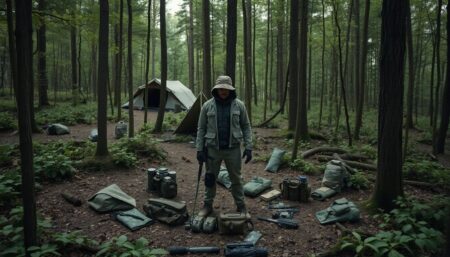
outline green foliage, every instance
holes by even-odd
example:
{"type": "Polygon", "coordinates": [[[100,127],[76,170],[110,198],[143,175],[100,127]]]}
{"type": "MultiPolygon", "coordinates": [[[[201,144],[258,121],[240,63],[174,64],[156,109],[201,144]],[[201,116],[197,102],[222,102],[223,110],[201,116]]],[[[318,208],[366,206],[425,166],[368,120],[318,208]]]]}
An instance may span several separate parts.
{"type": "Polygon", "coordinates": [[[17,129],[17,123],[12,114],[8,112],[0,112],[0,131],[13,130],[17,129]]]}
{"type": "Polygon", "coordinates": [[[0,145],[0,168],[12,165],[12,159],[16,149],[16,146],[14,145],[0,145]]]}
{"type": "Polygon", "coordinates": [[[129,168],[133,167],[136,165],[137,159],[136,154],[132,152],[129,152],[127,149],[121,148],[117,145],[113,145],[110,149],[110,153],[114,164],[120,167],[129,168]]]}
{"type": "Polygon", "coordinates": [[[47,152],[37,156],[35,156],[34,161],[34,168],[36,173],[40,178],[45,179],[54,180],[58,180],[70,178],[74,175],[76,169],[72,166],[73,162],[68,157],[60,153],[55,151],[50,151],[52,152],[47,152]]]}
{"type": "Polygon", "coordinates": [[[36,122],[43,125],[44,124],[61,123],[65,125],[86,124],[92,124],[96,119],[97,111],[97,107],[94,103],[90,104],[81,104],[74,107],[67,103],[52,107],[50,107],[42,110],[36,113],[36,122]]]}
{"type": "Polygon", "coordinates": [[[7,206],[15,202],[16,198],[19,196],[20,192],[19,192],[21,185],[21,177],[19,173],[14,171],[8,171],[0,175],[0,206],[7,206]]]}
{"type": "Polygon", "coordinates": [[[98,246],[98,242],[87,237],[81,234],[81,231],[73,231],[73,232],[66,233],[68,232],[58,233],[52,234],[51,237],[52,243],[56,244],[60,250],[60,252],[67,253],[68,253],[73,249],[81,248],[79,247],[84,247],[93,248],[98,246]]]}
{"type": "Polygon", "coordinates": [[[100,251],[95,256],[114,257],[139,256],[146,257],[150,256],[154,257],[160,255],[166,255],[169,253],[163,249],[152,249],[148,248],[148,244],[149,244],[148,240],[144,238],[140,238],[134,242],[129,241],[125,235],[122,235],[117,238],[114,238],[100,245],[100,251]]]}
{"type": "Polygon", "coordinates": [[[437,162],[428,160],[421,156],[413,155],[408,157],[406,161],[403,166],[404,176],[408,179],[422,181],[431,183],[436,184],[440,186],[445,189],[450,189],[450,169],[446,168],[437,162]]]}
{"type": "Polygon", "coordinates": [[[356,232],[352,232],[351,236],[347,236],[342,239],[340,250],[349,250],[355,253],[355,256],[417,256],[418,252],[437,253],[443,248],[445,242],[443,233],[437,229],[443,229],[432,225],[442,225],[445,217],[444,213],[445,206],[449,207],[449,198],[440,199],[433,201],[429,204],[425,204],[412,199],[400,199],[396,201],[398,208],[388,213],[374,216],[384,221],[380,225],[381,231],[374,235],[365,238],[360,234],[356,232]]]}
{"type": "Polygon", "coordinates": [[[352,188],[360,190],[363,189],[369,189],[370,187],[370,182],[364,174],[364,173],[356,171],[355,173],[350,176],[350,183],[352,188]]]}
{"type": "Polygon", "coordinates": [[[179,125],[183,119],[186,115],[186,112],[181,112],[177,113],[171,112],[166,112],[165,115],[163,123],[163,126],[164,130],[170,129],[174,129],[179,126],[179,125]]]}
{"type": "Polygon", "coordinates": [[[305,174],[308,175],[313,175],[317,174],[320,170],[317,166],[311,163],[306,161],[303,159],[296,159],[293,161],[289,162],[289,167],[293,169],[294,170],[300,171],[305,174]]]}
{"type": "Polygon", "coordinates": [[[7,112],[16,112],[17,110],[16,102],[10,98],[2,98],[4,97],[0,98],[0,113],[7,112]]]}

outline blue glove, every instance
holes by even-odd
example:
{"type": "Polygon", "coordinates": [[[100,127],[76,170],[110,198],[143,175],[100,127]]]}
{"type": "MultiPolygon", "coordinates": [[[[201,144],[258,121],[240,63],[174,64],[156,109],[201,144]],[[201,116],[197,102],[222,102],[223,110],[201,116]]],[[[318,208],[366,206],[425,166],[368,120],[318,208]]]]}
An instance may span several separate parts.
{"type": "Polygon", "coordinates": [[[252,150],[246,149],[245,149],[243,153],[242,159],[243,158],[245,158],[246,156],[245,163],[246,165],[252,158],[252,150]]]}
{"type": "Polygon", "coordinates": [[[205,151],[197,151],[197,159],[200,165],[201,164],[203,163],[206,162],[207,158],[206,153],[205,151]]]}

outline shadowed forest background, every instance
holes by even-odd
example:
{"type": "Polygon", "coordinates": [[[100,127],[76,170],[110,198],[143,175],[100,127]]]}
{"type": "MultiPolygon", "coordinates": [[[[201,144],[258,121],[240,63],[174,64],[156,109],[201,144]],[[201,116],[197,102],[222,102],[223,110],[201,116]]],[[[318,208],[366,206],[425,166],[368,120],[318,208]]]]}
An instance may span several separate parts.
{"type": "MultiPolygon", "coordinates": [[[[180,81],[197,97],[210,98],[215,79],[224,73],[232,78],[238,97],[245,103],[253,129],[255,159],[243,169],[244,181],[255,175],[270,177],[276,190],[283,177],[307,175],[313,188],[319,188],[327,160],[339,158],[355,169],[350,178],[352,186],[342,195],[356,202],[362,213],[361,223],[322,227],[314,219],[315,212],[328,206],[329,202],[312,201],[300,207],[300,230],[286,232],[261,222],[254,223],[263,233],[262,244],[275,256],[449,256],[449,235],[450,143],[448,130],[450,111],[448,2],[441,0],[296,0],[287,1],[238,0],[160,0],[6,0],[0,4],[0,160],[0,256],[147,256],[167,254],[164,249],[172,245],[222,245],[244,238],[201,235],[156,224],[134,233],[114,225],[114,221],[101,219],[85,206],[76,207],[64,201],[60,194],[67,191],[85,201],[104,186],[117,183],[142,203],[152,195],[146,192],[146,168],[166,166],[179,170],[178,200],[186,202],[188,210],[192,210],[197,168],[194,147],[195,133],[173,134],[191,107],[176,110],[135,108],[133,98],[139,87],[157,78],[159,95],[148,100],[148,87],[144,87],[144,106],[154,100],[164,107],[168,100],[167,81],[180,81]],[[286,150],[280,173],[270,175],[263,169],[275,147],[286,150]],[[48,135],[48,126],[56,123],[68,126],[71,134],[56,136],[48,135]],[[128,124],[127,136],[115,139],[115,126],[120,120],[128,124]],[[97,138],[95,143],[88,139],[94,128],[97,138]]],[[[249,213],[270,215],[259,199],[249,199],[249,213]]],[[[232,201],[228,192],[220,191],[223,203],[215,209],[224,209],[232,201]]]]}

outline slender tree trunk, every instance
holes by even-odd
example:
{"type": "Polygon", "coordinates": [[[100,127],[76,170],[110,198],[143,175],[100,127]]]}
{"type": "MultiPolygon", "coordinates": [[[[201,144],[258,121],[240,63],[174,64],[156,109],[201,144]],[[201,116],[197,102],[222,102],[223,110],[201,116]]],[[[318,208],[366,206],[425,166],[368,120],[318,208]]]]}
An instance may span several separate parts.
{"type": "Polygon", "coordinates": [[[268,79],[269,59],[269,51],[270,23],[271,19],[270,14],[270,0],[268,0],[267,3],[268,13],[267,26],[266,45],[266,56],[265,71],[265,75],[264,94],[264,105],[263,116],[263,120],[266,120],[267,113],[268,95],[268,79]]]}
{"type": "Polygon", "coordinates": [[[432,129],[433,151],[434,154],[437,154],[436,144],[437,136],[437,119],[439,111],[438,112],[439,104],[439,99],[441,79],[440,58],[440,44],[441,32],[440,34],[441,28],[441,18],[442,0],[438,0],[437,15],[437,19],[436,36],[435,34],[436,40],[435,39],[436,48],[436,64],[437,74],[435,94],[435,103],[433,116],[432,129]]]}
{"type": "Polygon", "coordinates": [[[193,92],[194,90],[195,79],[194,74],[194,26],[193,22],[194,18],[193,9],[193,0],[189,0],[189,19],[188,40],[188,55],[189,75],[189,87],[193,92]]]}
{"type": "Polygon", "coordinates": [[[167,95],[166,91],[167,77],[167,46],[166,29],[165,6],[165,0],[160,0],[160,28],[161,50],[161,77],[160,100],[160,107],[158,113],[157,120],[155,126],[154,133],[158,133],[162,132],[162,127],[164,118],[166,101],[167,95]]]}
{"type": "Polygon", "coordinates": [[[91,81],[92,85],[93,97],[94,101],[97,101],[97,85],[98,81],[97,76],[97,47],[94,41],[91,44],[91,74],[92,76],[91,81]]]}
{"type": "Polygon", "coordinates": [[[100,14],[99,35],[98,78],[98,116],[98,125],[97,123],[98,131],[98,137],[96,153],[97,157],[108,156],[107,139],[107,96],[108,74],[109,73],[108,66],[109,31],[109,7],[108,0],[100,0],[100,14]]]}
{"type": "Polygon", "coordinates": [[[147,123],[148,103],[148,89],[147,87],[149,79],[150,49],[150,32],[151,26],[150,28],[151,18],[151,0],[148,1],[147,20],[147,30],[146,47],[146,51],[145,80],[144,85],[145,83],[144,96],[144,107],[145,111],[144,116],[144,121],[145,125],[147,123]]]}
{"type": "Polygon", "coordinates": [[[153,1],[153,15],[152,30],[154,34],[154,35],[152,38],[152,75],[152,79],[154,79],[156,75],[155,76],[156,69],[155,71],[156,53],[156,34],[155,30],[157,11],[157,1],[153,1]]]}
{"type": "Polygon", "coordinates": [[[7,15],[8,37],[9,55],[10,59],[11,79],[11,81],[17,98],[17,66],[16,45],[14,31],[13,13],[13,9],[12,5],[11,0],[6,0],[7,11],[7,15]]]}
{"type": "Polygon", "coordinates": [[[210,27],[210,23],[209,0],[202,0],[202,14],[203,20],[202,24],[203,32],[203,92],[209,99],[211,96],[211,85],[212,81],[211,76],[211,42],[210,27]]]}
{"type": "Polygon", "coordinates": [[[273,59],[274,52],[273,50],[274,46],[273,27],[273,21],[272,12],[273,6],[272,9],[270,11],[270,21],[271,21],[269,25],[270,25],[270,48],[272,49],[270,52],[270,56],[269,79],[269,108],[272,112],[273,108],[273,89],[274,85],[273,76],[273,69],[274,57],[273,59]]]}
{"type": "MultiPolygon", "coordinates": [[[[312,37],[309,37],[308,42],[309,53],[308,54],[308,65],[307,63],[308,70],[308,74],[307,79],[308,77],[307,92],[307,110],[310,110],[311,106],[312,88],[312,37]]],[[[309,27],[309,34],[312,35],[312,22],[310,22],[309,27]]],[[[314,9],[313,4],[315,2],[311,2],[311,18],[312,16],[312,10],[314,9]]]]}
{"type": "Polygon", "coordinates": [[[230,77],[235,85],[235,74],[236,52],[237,28],[237,0],[228,0],[227,3],[227,26],[226,49],[226,69],[225,73],[230,77]]]}
{"type": "Polygon", "coordinates": [[[289,83],[289,87],[290,91],[289,96],[289,110],[288,129],[291,130],[295,129],[296,121],[296,115],[298,108],[298,60],[297,56],[298,46],[298,27],[299,13],[298,15],[299,8],[299,4],[297,0],[291,0],[290,4],[290,28],[289,51],[290,74],[289,83]]]}
{"type": "MultiPolygon", "coordinates": [[[[277,95],[276,93],[277,100],[280,104],[281,108],[281,100],[284,93],[283,91],[285,78],[284,77],[285,72],[284,71],[284,42],[283,38],[284,34],[284,1],[279,1],[281,2],[277,2],[280,6],[279,10],[278,8],[279,15],[275,16],[277,20],[277,57],[276,71],[277,89],[277,95]]],[[[281,112],[284,113],[284,108],[282,108],[281,112]]]]}
{"type": "MultiPolygon", "coordinates": [[[[435,153],[439,154],[443,154],[445,150],[445,143],[447,135],[449,125],[450,111],[450,77],[449,79],[450,73],[450,67],[447,62],[446,69],[446,78],[443,92],[441,110],[441,118],[440,125],[437,137],[434,143],[435,153]]],[[[447,3],[447,35],[450,35],[450,19],[448,13],[450,13],[450,5],[447,3]]],[[[447,61],[450,60],[450,42],[447,37],[447,61]]],[[[450,231],[450,227],[448,227],[447,236],[450,231]]],[[[447,250],[448,252],[448,247],[447,250]]]]}
{"type": "Polygon", "coordinates": [[[436,48],[435,37],[433,40],[433,51],[431,63],[431,69],[430,86],[429,99],[430,97],[429,108],[429,112],[428,112],[430,119],[430,126],[433,128],[434,107],[434,82],[435,66],[436,52],[436,48]]]}
{"type": "Polygon", "coordinates": [[[299,140],[308,140],[309,138],[307,120],[307,57],[308,49],[307,51],[308,41],[307,37],[308,27],[308,0],[302,0],[300,4],[300,26],[299,67],[298,74],[299,72],[298,89],[298,102],[296,114],[296,125],[292,158],[293,161],[297,158],[298,146],[299,140]]]}
{"type": "MultiPolygon", "coordinates": [[[[121,120],[121,70],[119,70],[119,66],[120,66],[119,62],[121,62],[121,54],[119,49],[120,47],[120,43],[122,36],[120,33],[120,17],[119,22],[114,25],[114,45],[118,50],[114,52],[114,78],[113,82],[114,92],[114,102],[116,106],[117,110],[117,120],[121,120]]],[[[115,1],[115,12],[121,16],[123,9],[123,5],[122,1],[115,1]]]]}
{"type": "Polygon", "coordinates": [[[321,129],[321,125],[323,109],[324,94],[325,84],[326,79],[325,76],[325,46],[326,48],[325,41],[326,34],[325,25],[325,5],[324,0],[321,0],[322,6],[322,45],[321,66],[321,74],[322,72],[321,79],[322,77],[321,86],[320,101],[319,118],[319,122],[318,127],[319,131],[321,129]]]}
{"type": "Polygon", "coordinates": [[[129,127],[128,129],[130,138],[134,137],[134,116],[133,93],[133,75],[132,42],[132,9],[131,0],[127,0],[128,20],[128,29],[127,34],[128,42],[127,40],[128,46],[127,45],[128,55],[127,57],[128,59],[127,65],[128,65],[127,69],[128,73],[128,89],[129,103],[128,107],[129,115],[129,127]]]}
{"type": "MultiPolygon", "coordinates": [[[[72,81],[72,87],[73,105],[77,105],[78,103],[78,87],[77,74],[78,76],[77,69],[77,60],[76,62],[77,57],[77,53],[76,34],[76,26],[72,24],[70,27],[70,32],[71,52],[71,61],[72,81]]],[[[72,17],[75,21],[75,15],[76,14],[72,13],[72,17]]]]}
{"type": "Polygon", "coordinates": [[[256,52],[255,54],[256,48],[256,4],[255,2],[251,3],[251,0],[246,0],[249,1],[248,8],[248,13],[249,29],[250,37],[252,41],[252,60],[251,65],[252,63],[253,88],[253,92],[251,96],[252,96],[254,101],[254,105],[257,106],[258,102],[258,93],[256,79],[256,52]],[[252,14],[253,11],[253,16],[252,14]]]}
{"type": "Polygon", "coordinates": [[[16,95],[18,114],[19,135],[21,159],[21,178],[22,186],[23,212],[24,246],[26,250],[26,256],[30,256],[29,247],[33,246],[37,244],[37,228],[36,209],[35,188],[33,164],[33,155],[31,113],[33,106],[29,106],[30,102],[29,100],[32,95],[31,87],[32,83],[31,66],[32,68],[32,15],[31,11],[33,2],[25,0],[16,0],[16,24],[15,31],[17,55],[17,87],[16,95]]]}
{"type": "Polygon", "coordinates": [[[403,98],[404,61],[406,28],[407,4],[406,0],[384,0],[382,7],[381,41],[380,60],[380,82],[378,132],[378,169],[375,190],[373,197],[374,207],[389,211],[395,208],[394,200],[403,195],[402,176],[402,144],[403,98]]]}
{"type": "Polygon", "coordinates": [[[251,11],[251,4],[250,0],[242,0],[243,6],[243,18],[244,22],[243,26],[244,26],[243,30],[244,36],[244,51],[245,83],[245,102],[250,122],[252,121],[252,111],[251,107],[252,103],[251,101],[252,97],[252,63],[251,28],[251,19],[250,15],[251,11]]]}
{"type": "MultiPolygon", "coordinates": [[[[341,67],[345,66],[342,63],[342,57],[341,34],[341,30],[338,21],[338,14],[337,9],[338,7],[336,1],[333,1],[335,10],[335,21],[337,28],[338,35],[339,55],[340,72],[341,84],[342,99],[343,99],[346,122],[348,141],[348,145],[351,146],[352,144],[352,139],[349,121],[349,117],[348,112],[346,96],[345,84],[345,80],[344,76],[345,70],[341,67]]],[[[348,29],[347,38],[347,47],[345,48],[348,48],[349,31],[348,29]]],[[[351,14],[349,18],[349,24],[351,21],[351,14]]],[[[346,63],[347,61],[347,53],[346,55],[346,63]]]]}
{"type": "Polygon", "coordinates": [[[414,82],[414,78],[415,74],[414,69],[413,43],[412,36],[411,12],[410,0],[406,0],[407,2],[407,9],[406,32],[407,42],[408,68],[408,80],[407,103],[406,117],[405,132],[403,153],[403,161],[405,161],[407,153],[408,141],[409,133],[409,129],[414,127],[412,120],[413,102],[414,82]]]}
{"type": "MultiPolygon", "coordinates": [[[[37,30],[37,40],[38,62],[38,70],[39,92],[39,105],[40,107],[49,105],[47,92],[48,88],[48,84],[46,58],[46,23],[45,19],[41,16],[41,22],[40,26],[37,30]]],[[[46,0],[39,0],[38,5],[38,10],[43,13],[46,9],[46,0]]]]}
{"type": "MultiPolygon", "coordinates": [[[[365,65],[365,59],[361,58],[364,53],[361,53],[360,22],[360,0],[355,0],[355,29],[355,65],[354,63],[355,71],[354,77],[355,89],[356,108],[355,123],[355,127],[354,136],[355,140],[359,140],[359,136],[362,123],[362,116],[364,105],[364,91],[362,82],[362,77],[365,77],[365,69],[362,69],[361,65],[365,65]]],[[[367,0],[366,1],[366,9],[364,17],[364,26],[368,24],[368,18],[369,12],[368,7],[367,0]],[[367,23],[365,22],[367,18],[367,23]]],[[[363,47],[364,49],[364,44],[367,44],[367,38],[364,38],[367,35],[363,34],[363,47]]],[[[367,28],[364,27],[364,33],[367,28]]]]}

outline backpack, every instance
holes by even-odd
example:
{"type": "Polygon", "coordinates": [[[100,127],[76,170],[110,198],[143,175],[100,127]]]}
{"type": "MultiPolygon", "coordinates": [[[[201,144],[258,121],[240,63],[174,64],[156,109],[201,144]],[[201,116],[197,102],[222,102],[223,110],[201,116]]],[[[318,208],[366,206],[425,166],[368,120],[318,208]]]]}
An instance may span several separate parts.
{"type": "Polygon", "coordinates": [[[163,198],[150,198],[147,202],[143,207],[144,210],[147,216],[166,224],[170,226],[175,226],[184,224],[187,220],[189,216],[187,211],[186,204],[179,202],[170,200],[163,198]]]}
{"type": "Polygon", "coordinates": [[[341,161],[337,160],[331,160],[331,161],[327,163],[324,173],[324,174],[322,182],[322,186],[330,188],[336,191],[337,192],[341,192],[342,189],[348,186],[350,176],[348,171],[344,164],[341,161]]]}

